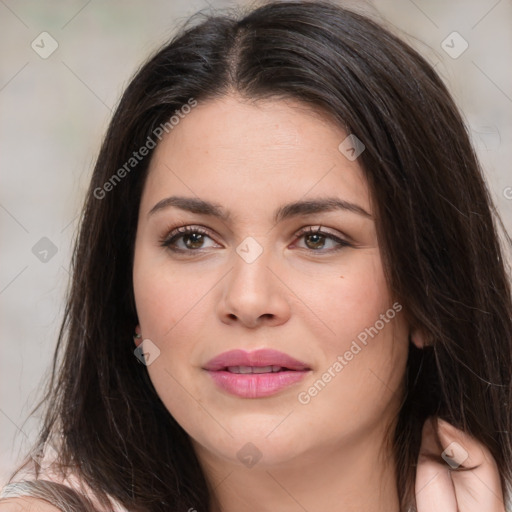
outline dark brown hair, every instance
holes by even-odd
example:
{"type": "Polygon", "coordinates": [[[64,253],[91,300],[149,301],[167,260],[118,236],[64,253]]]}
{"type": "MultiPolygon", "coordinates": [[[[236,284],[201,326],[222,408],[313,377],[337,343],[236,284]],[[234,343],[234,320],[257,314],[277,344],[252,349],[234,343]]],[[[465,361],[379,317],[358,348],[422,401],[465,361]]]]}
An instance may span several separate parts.
{"type": "Polygon", "coordinates": [[[495,225],[496,216],[463,121],[445,86],[429,64],[409,46],[369,19],[326,2],[271,2],[242,16],[213,14],[187,26],[140,69],[127,88],[114,115],[94,169],[74,254],[72,284],[54,362],[53,375],[46,401],[48,411],[39,442],[41,446],[54,430],[62,435],[61,464],[72,467],[97,495],[108,494],[132,511],[207,510],[213,497],[186,432],[176,423],[157,395],[145,369],[134,356],[132,336],[137,320],[132,287],[132,264],[138,209],[150,155],[99,199],[98,192],[161,124],[192,98],[201,103],[234,91],[246,99],[292,98],[324,113],[362,141],[367,149],[359,157],[371,190],[381,252],[391,293],[402,303],[412,323],[423,330],[430,345],[421,351],[411,344],[405,381],[406,392],[394,435],[397,485],[403,511],[414,504],[414,479],[423,423],[428,416],[440,416],[486,444],[496,461],[504,485],[512,479],[511,413],[512,313],[510,289],[495,225]]]}

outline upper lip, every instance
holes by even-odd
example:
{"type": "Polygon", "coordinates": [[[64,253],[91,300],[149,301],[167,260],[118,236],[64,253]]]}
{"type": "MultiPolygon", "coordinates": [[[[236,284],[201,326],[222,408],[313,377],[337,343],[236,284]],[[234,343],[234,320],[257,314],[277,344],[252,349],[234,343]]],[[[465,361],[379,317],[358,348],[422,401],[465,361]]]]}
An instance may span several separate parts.
{"type": "Polygon", "coordinates": [[[210,371],[218,371],[223,370],[229,367],[238,366],[260,367],[271,366],[278,366],[292,370],[298,371],[303,370],[309,370],[308,365],[284,353],[271,349],[260,349],[250,352],[239,350],[232,350],[220,354],[208,361],[203,368],[210,371]]]}

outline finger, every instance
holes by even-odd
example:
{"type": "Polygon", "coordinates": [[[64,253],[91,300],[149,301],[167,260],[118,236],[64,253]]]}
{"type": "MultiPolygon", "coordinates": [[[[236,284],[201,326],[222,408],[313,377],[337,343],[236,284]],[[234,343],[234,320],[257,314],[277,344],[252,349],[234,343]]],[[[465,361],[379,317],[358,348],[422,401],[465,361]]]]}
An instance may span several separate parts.
{"type": "Polygon", "coordinates": [[[442,455],[450,469],[451,478],[455,492],[458,507],[461,512],[505,512],[504,499],[498,467],[488,448],[468,434],[460,430],[443,420],[439,420],[437,433],[443,450],[442,455]],[[467,468],[474,468],[467,471],[455,471],[458,467],[467,468]]]}
{"type": "Polygon", "coordinates": [[[422,435],[422,440],[418,460],[415,489],[417,512],[458,512],[455,492],[452,480],[450,476],[450,467],[446,464],[441,464],[429,458],[429,456],[435,455],[439,456],[443,450],[438,440],[432,419],[428,419],[423,426],[422,435]]]}

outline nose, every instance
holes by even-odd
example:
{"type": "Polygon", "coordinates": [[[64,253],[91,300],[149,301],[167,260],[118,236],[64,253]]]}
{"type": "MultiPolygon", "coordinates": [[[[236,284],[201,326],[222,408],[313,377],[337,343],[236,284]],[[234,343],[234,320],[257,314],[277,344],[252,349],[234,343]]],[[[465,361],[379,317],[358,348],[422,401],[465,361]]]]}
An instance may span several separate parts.
{"type": "Polygon", "coordinates": [[[270,269],[271,259],[265,252],[255,261],[248,263],[236,254],[234,266],[224,282],[224,287],[222,297],[218,304],[218,314],[222,322],[231,325],[239,324],[247,328],[253,329],[263,325],[270,326],[276,326],[285,323],[290,317],[290,304],[287,289],[278,277],[275,264],[270,269]]]}

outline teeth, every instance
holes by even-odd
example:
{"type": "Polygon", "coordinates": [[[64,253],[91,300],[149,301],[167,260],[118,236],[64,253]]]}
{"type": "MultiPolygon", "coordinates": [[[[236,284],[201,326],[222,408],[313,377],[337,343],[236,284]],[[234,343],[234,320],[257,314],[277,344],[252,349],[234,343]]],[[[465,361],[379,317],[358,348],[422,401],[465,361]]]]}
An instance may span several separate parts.
{"type": "Polygon", "coordinates": [[[271,373],[272,371],[272,366],[267,366],[263,367],[253,367],[252,369],[252,373],[257,373],[255,374],[264,373],[271,373]]]}
{"type": "Polygon", "coordinates": [[[228,372],[239,374],[252,374],[273,373],[281,371],[283,367],[273,365],[271,366],[258,367],[244,366],[231,366],[227,368],[228,372]]]}

